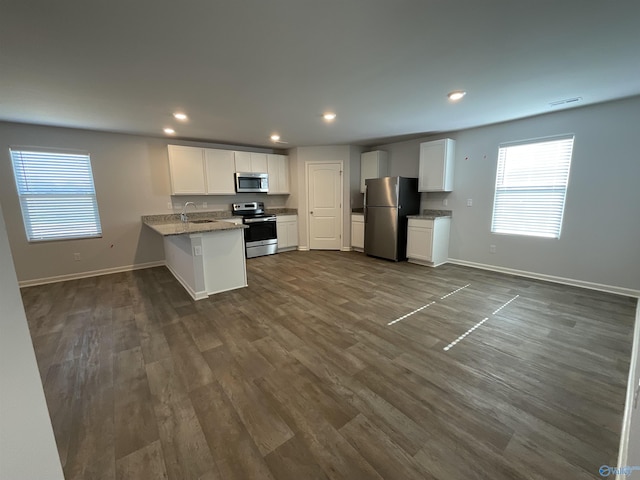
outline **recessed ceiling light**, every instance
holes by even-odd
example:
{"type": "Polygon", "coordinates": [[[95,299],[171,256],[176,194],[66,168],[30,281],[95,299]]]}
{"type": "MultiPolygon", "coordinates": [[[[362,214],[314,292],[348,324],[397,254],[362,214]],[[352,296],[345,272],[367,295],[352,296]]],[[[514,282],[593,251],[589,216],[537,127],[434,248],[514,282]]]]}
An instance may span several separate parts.
{"type": "Polygon", "coordinates": [[[174,135],[176,133],[174,129],[172,128],[164,128],[163,130],[165,134],[172,135],[174,135]]]}
{"type": "Polygon", "coordinates": [[[270,137],[272,141],[276,142],[280,140],[280,136],[277,134],[272,134],[274,135],[270,135],[272,136],[270,137]]]}
{"type": "Polygon", "coordinates": [[[324,120],[328,121],[332,121],[336,118],[336,114],[335,113],[327,112],[328,113],[324,113],[323,116],[324,120]]]}
{"type": "Polygon", "coordinates": [[[460,91],[455,91],[451,92],[448,94],[448,98],[453,101],[455,101],[459,100],[465,96],[466,95],[466,91],[464,91],[458,90],[460,91]]]}
{"type": "Polygon", "coordinates": [[[173,114],[174,118],[181,121],[185,121],[189,118],[188,117],[185,113],[180,112],[176,112],[174,113],[173,114]]]}

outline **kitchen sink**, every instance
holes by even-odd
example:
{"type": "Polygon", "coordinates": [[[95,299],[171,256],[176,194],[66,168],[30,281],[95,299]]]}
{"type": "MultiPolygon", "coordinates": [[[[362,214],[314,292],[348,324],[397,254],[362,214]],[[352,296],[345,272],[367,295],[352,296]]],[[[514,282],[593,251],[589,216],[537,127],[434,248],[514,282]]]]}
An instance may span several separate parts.
{"type": "Polygon", "coordinates": [[[190,223],[199,224],[209,223],[213,223],[214,221],[215,220],[205,219],[199,219],[197,220],[191,220],[190,223]]]}

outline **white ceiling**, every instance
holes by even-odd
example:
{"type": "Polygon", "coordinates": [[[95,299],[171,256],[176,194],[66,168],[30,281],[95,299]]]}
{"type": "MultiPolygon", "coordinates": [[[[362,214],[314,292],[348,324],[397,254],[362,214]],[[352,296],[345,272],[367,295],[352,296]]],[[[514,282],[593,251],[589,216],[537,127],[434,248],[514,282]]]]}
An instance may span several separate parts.
{"type": "Polygon", "coordinates": [[[287,143],[279,147],[337,144],[372,145],[407,137],[460,129],[525,117],[568,107],[550,107],[549,102],[582,96],[579,106],[640,94],[640,0],[363,0],[92,0],[0,0],[0,120],[75,127],[160,136],[164,126],[174,126],[178,137],[244,145],[272,146],[268,136],[277,131],[287,143]],[[469,92],[460,103],[451,103],[445,95],[456,88],[469,92]],[[339,117],[331,124],[324,123],[319,114],[332,109],[339,117]],[[182,125],[170,115],[177,110],[185,111],[191,119],[182,125]]]}

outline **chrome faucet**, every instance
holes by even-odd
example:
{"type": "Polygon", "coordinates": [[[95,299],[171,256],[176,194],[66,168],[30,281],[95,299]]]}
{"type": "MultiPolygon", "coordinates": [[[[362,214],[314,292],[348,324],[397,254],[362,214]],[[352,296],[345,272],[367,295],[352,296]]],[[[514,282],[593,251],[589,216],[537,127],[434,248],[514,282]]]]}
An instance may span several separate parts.
{"type": "Polygon", "coordinates": [[[184,205],[183,209],[180,215],[180,218],[182,222],[188,222],[188,217],[186,213],[187,206],[189,205],[193,205],[195,209],[196,208],[197,208],[196,204],[194,202],[188,201],[184,204],[184,205]]]}

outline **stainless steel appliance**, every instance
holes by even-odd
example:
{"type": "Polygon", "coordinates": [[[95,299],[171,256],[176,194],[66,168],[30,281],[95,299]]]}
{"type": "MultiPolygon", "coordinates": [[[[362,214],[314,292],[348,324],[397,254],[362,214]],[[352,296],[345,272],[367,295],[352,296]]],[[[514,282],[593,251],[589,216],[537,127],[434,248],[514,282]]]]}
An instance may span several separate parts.
{"type": "Polygon", "coordinates": [[[248,226],[244,231],[246,258],[250,258],[277,253],[277,237],[276,216],[272,214],[266,214],[264,210],[264,202],[249,202],[247,203],[236,203],[232,204],[232,213],[236,216],[242,216],[244,224],[248,226]]]}
{"type": "Polygon", "coordinates": [[[235,180],[236,192],[241,193],[246,192],[253,193],[260,192],[264,193],[268,192],[268,173],[235,172],[235,180]]]}
{"type": "Polygon", "coordinates": [[[402,177],[384,177],[365,180],[365,197],[364,210],[365,232],[364,250],[366,254],[395,261],[406,260],[407,222],[407,215],[419,214],[420,204],[420,194],[418,190],[418,179],[402,177]]]}

